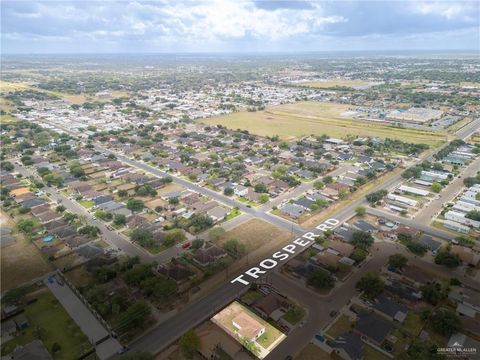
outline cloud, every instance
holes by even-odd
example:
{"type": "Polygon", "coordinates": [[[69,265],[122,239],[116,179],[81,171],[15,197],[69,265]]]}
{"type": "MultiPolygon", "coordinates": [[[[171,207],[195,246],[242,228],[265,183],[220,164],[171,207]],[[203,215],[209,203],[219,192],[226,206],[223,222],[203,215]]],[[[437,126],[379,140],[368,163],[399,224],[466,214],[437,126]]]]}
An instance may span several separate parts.
{"type": "MultiPolygon", "coordinates": [[[[354,38],[363,39],[369,36],[377,43],[379,38],[420,36],[421,34],[440,33],[450,34],[456,31],[464,30],[465,37],[470,36],[470,47],[476,35],[470,30],[478,28],[478,3],[453,2],[383,1],[323,1],[211,0],[115,1],[73,1],[2,1],[2,47],[5,52],[24,52],[43,48],[47,52],[67,51],[71,48],[80,51],[234,51],[298,49],[310,50],[325,50],[326,45],[354,43],[354,38]]],[[[448,46],[448,36],[442,43],[448,46]]],[[[427,47],[435,45],[431,42],[427,47]]]]}

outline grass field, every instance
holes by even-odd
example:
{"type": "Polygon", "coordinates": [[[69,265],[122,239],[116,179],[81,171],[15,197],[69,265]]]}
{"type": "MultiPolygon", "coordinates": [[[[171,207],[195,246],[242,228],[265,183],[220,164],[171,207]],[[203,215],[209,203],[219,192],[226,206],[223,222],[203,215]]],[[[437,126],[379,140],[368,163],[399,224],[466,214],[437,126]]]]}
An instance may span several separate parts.
{"type": "Polygon", "coordinates": [[[65,360],[76,359],[87,349],[82,347],[90,347],[87,337],[82,333],[80,329],[69,316],[50,291],[46,291],[38,295],[38,301],[25,307],[25,314],[29,322],[29,327],[23,331],[20,335],[13,339],[2,344],[1,353],[3,355],[10,353],[18,345],[24,345],[34,340],[40,329],[45,347],[50,351],[54,343],[58,343],[62,349],[52,357],[57,360],[65,360]]]}
{"type": "Polygon", "coordinates": [[[313,88],[329,88],[338,86],[339,87],[347,87],[362,86],[370,84],[366,81],[360,80],[334,79],[330,79],[332,80],[318,81],[314,81],[302,83],[298,84],[304,86],[305,86],[313,88]]]}
{"type": "Polygon", "coordinates": [[[334,339],[340,335],[351,331],[352,329],[352,324],[348,317],[345,315],[341,315],[336,321],[328,330],[326,334],[327,335],[334,339]]]}
{"type": "Polygon", "coordinates": [[[226,240],[235,239],[246,245],[247,251],[250,252],[255,250],[268,243],[273,240],[280,243],[284,241],[290,237],[290,232],[287,231],[274,226],[264,221],[257,219],[252,219],[226,232],[219,241],[222,245],[226,240]]]}
{"type": "Polygon", "coordinates": [[[261,136],[268,136],[279,135],[284,141],[308,135],[326,135],[331,137],[344,138],[349,135],[356,136],[377,136],[383,138],[392,138],[414,143],[424,143],[436,147],[447,139],[445,134],[415,129],[397,128],[383,124],[350,119],[342,117],[342,113],[348,110],[348,105],[332,103],[306,102],[290,103],[269,108],[263,111],[251,112],[245,111],[199,120],[207,125],[215,125],[220,124],[232,129],[242,129],[261,136]]]}
{"type": "MultiPolygon", "coordinates": [[[[1,269],[2,279],[0,288],[2,293],[6,290],[11,289],[32,280],[45,274],[52,270],[52,268],[32,242],[24,238],[23,234],[14,234],[16,237],[16,242],[1,249],[1,269]]],[[[14,223],[5,213],[0,212],[0,226],[5,227],[14,228],[14,223]]]]}

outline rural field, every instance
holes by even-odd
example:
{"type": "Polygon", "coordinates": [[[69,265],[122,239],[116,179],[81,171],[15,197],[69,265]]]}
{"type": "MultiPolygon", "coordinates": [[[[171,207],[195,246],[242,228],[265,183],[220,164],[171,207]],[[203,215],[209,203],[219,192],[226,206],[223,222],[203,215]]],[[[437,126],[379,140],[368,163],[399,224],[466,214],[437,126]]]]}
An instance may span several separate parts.
{"type": "MultiPolygon", "coordinates": [[[[23,234],[14,234],[16,238],[16,242],[1,249],[1,271],[2,275],[1,288],[1,292],[11,289],[41,276],[53,270],[32,242],[24,238],[23,234]]],[[[0,226],[5,227],[14,228],[14,223],[2,211],[0,214],[0,226]]]]}
{"type": "Polygon", "coordinates": [[[298,85],[314,88],[320,88],[343,87],[347,87],[364,86],[369,84],[369,82],[361,80],[356,80],[340,79],[336,80],[334,79],[330,79],[332,80],[320,81],[315,81],[300,83],[298,85]]]}
{"type": "Polygon", "coordinates": [[[276,106],[262,111],[253,112],[243,111],[206,119],[199,120],[209,125],[223,125],[231,129],[238,129],[247,130],[253,134],[264,136],[271,136],[276,135],[285,140],[291,140],[302,136],[311,135],[319,136],[325,134],[331,137],[344,138],[349,135],[356,136],[377,136],[383,138],[391,138],[413,143],[423,143],[433,146],[437,146],[446,140],[446,135],[442,133],[411,129],[393,127],[388,125],[345,118],[341,114],[349,109],[349,105],[308,101],[276,106]]]}

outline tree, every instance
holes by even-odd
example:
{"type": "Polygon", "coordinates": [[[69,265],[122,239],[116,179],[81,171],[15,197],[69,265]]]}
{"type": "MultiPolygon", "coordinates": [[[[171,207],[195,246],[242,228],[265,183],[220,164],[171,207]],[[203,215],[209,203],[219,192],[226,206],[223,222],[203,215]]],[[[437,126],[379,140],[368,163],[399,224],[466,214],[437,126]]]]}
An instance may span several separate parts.
{"type": "Polygon", "coordinates": [[[466,218],[471,219],[476,221],[480,221],[480,211],[474,210],[470,211],[465,215],[466,218]]]}
{"type": "Polygon", "coordinates": [[[36,226],[38,224],[32,219],[22,219],[17,222],[17,226],[18,230],[26,234],[31,234],[36,226]]]}
{"type": "Polygon", "coordinates": [[[445,298],[441,285],[438,283],[434,282],[426,285],[422,287],[422,296],[424,300],[431,304],[435,306],[443,299],[445,298]]]}
{"type": "Polygon", "coordinates": [[[318,181],[315,181],[313,185],[314,189],[318,190],[322,189],[325,185],[321,180],[316,180],[318,181]]]}
{"type": "Polygon", "coordinates": [[[436,182],[433,182],[431,186],[431,188],[432,192],[436,193],[440,193],[443,187],[440,183],[436,182]]]}
{"type": "Polygon", "coordinates": [[[389,257],[389,262],[388,262],[390,266],[396,269],[401,269],[407,264],[408,260],[404,255],[400,254],[394,254],[389,257]]]}
{"type": "Polygon", "coordinates": [[[374,205],[381,201],[388,193],[388,191],[383,189],[366,195],[366,199],[370,204],[374,205]]]}
{"type": "Polygon", "coordinates": [[[133,212],[140,211],[144,208],[144,204],[143,201],[137,199],[131,198],[127,200],[126,207],[133,212]]]}
{"type": "Polygon", "coordinates": [[[384,287],[384,282],[377,273],[372,272],[368,272],[356,283],[356,288],[363,292],[363,295],[367,298],[373,300],[383,291],[384,287]]]}
{"type": "Polygon", "coordinates": [[[66,209],[66,207],[62,205],[58,205],[56,208],[56,212],[61,213],[63,213],[66,209]]]}
{"type": "Polygon", "coordinates": [[[366,250],[373,244],[374,240],[372,236],[369,232],[363,231],[358,231],[358,230],[353,232],[352,237],[352,243],[355,247],[360,248],[366,250]]]}
{"type": "Polygon", "coordinates": [[[123,198],[127,196],[128,196],[128,191],[126,190],[118,190],[117,194],[118,194],[119,197],[123,198]]]}
{"type": "Polygon", "coordinates": [[[433,330],[438,333],[445,336],[449,336],[462,330],[462,323],[460,319],[457,314],[453,311],[447,308],[442,307],[438,309],[431,315],[430,320],[433,330]]]}
{"type": "Polygon", "coordinates": [[[237,259],[243,256],[246,252],[246,248],[245,244],[239,242],[239,241],[235,239],[231,239],[226,241],[223,245],[224,249],[232,256],[237,259]]]}
{"type": "Polygon", "coordinates": [[[232,188],[226,187],[223,192],[224,194],[224,195],[228,196],[232,196],[234,194],[234,190],[232,188]]]}
{"type": "Polygon", "coordinates": [[[179,229],[175,229],[170,231],[165,235],[164,244],[164,245],[168,247],[172,246],[176,243],[182,242],[186,240],[186,237],[183,231],[179,229]]]}
{"type": "Polygon", "coordinates": [[[141,301],[136,301],[125,310],[126,311],[121,312],[115,325],[114,330],[118,333],[124,333],[132,329],[142,328],[145,322],[151,314],[151,309],[145,302],[141,301]]]}
{"type": "Polygon", "coordinates": [[[323,183],[327,184],[331,184],[333,181],[333,180],[332,176],[325,176],[323,179],[323,183]]]}
{"type": "Polygon", "coordinates": [[[443,265],[449,268],[453,268],[458,267],[461,263],[462,262],[458,255],[452,253],[446,250],[441,250],[436,255],[434,260],[436,264],[443,265]]]}
{"type": "Polygon", "coordinates": [[[105,221],[109,221],[112,220],[113,216],[112,214],[104,210],[100,209],[97,209],[94,214],[96,217],[105,221]]]}
{"type": "Polygon", "coordinates": [[[70,166],[70,172],[74,177],[79,178],[83,176],[85,176],[85,172],[79,163],[74,163],[74,164],[70,166]]]}
{"type": "Polygon", "coordinates": [[[262,204],[264,204],[268,202],[269,198],[270,197],[266,194],[261,194],[259,197],[259,202],[262,204]]]}
{"type": "Polygon", "coordinates": [[[145,247],[152,246],[154,241],[153,235],[150,231],[143,229],[137,228],[135,229],[134,229],[130,235],[131,240],[135,242],[138,242],[141,246],[145,247]]]}
{"type": "Polygon", "coordinates": [[[366,257],[368,253],[366,250],[358,248],[355,248],[350,256],[351,259],[358,263],[362,262],[366,257]]]}
{"type": "Polygon", "coordinates": [[[316,288],[321,289],[329,289],[333,288],[335,284],[335,280],[331,274],[327,271],[322,269],[316,269],[309,274],[307,278],[307,284],[316,288]]]}
{"type": "Polygon", "coordinates": [[[209,240],[215,242],[219,240],[223,237],[225,233],[225,229],[221,227],[215,227],[209,231],[209,240]]]}
{"type": "Polygon", "coordinates": [[[194,357],[195,353],[198,351],[200,344],[200,340],[196,333],[192,330],[188,330],[180,339],[180,348],[184,356],[190,359],[194,357]]]}
{"type": "Polygon", "coordinates": [[[2,161],[0,164],[0,168],[5,171],[10,172],[14,170],[14,166],[11,162],[7,161],[2,161]]]}
{"type": "Polygon", "coordinates": [[[366,208],[362,206],[358,206],[357,208],[356,206],[355,212],[357,216],[362,217],[366,214],[366,208]]]}
{"type": "Polygon", "coordinates": [[[254,187],[254,191],[258,193],[267,193],[268,191],[268,190],[265,184],[261,183],[257,183],[254,187]]]}
{"type": "Polygon", "coordinates": [[[194,239],[191,246],[192,250],[196,250],[202,248],[204,244],[204,240],[202,239],[194,239]]]}
{"type": "Polygon", "coordinates": [[[122,214],[116,214],[113,219],[113,224],[116,226],[122,226],[126,224],[126,216],[122,214]]]}
{"type": "Polygon", "coordinates": [[[171,205],[175,205],[179,204],[179,198],[177,197],[173,197],[169,198],[169,204],[171,205]]]}
{"type": "Polygon", "coordinates": [[[79,228],[78,231],[79,234],[86,235],[92,238],[96,238],[100,232],[100,230],[98,227],[90,225],[86,225],[86,226],[79,228]]]}

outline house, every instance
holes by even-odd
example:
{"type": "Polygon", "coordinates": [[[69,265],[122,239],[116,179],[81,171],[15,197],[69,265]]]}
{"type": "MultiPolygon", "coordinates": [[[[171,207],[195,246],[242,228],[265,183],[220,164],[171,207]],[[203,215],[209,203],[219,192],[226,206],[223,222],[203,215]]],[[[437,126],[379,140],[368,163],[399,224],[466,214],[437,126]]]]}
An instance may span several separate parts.
{"type": "Polygon", "coordinates": [[[353,227],[358,230],[360,231],[367,232],[371,234],[375,234],[379,231],[378,230],[376,227],[369,223],[363,220],[359,220],[353,224],[353,227]]]}
{"type": "Polygon", "coordinates": [[[287,298],[275,292],[269,292],[266,296],[255,302],[253,306],[264,318],[271,318],[277,320],[288,310],[289,304],[287,298]]]}
{"type": "Polygon", "coordinates": [[[467,226],[471,226],[477,229],[480,229],[480,221],[478,221],[471,219],[467,218],[464,213],[459,212],[450,210],[445,213],[445,219],[454,221],[463,225],[467,226]]]}
{"type": "Polygon", "coordinates": [[[241,338],[245,338],[250,341],[254,341],[258,339],[262,335],[265,333],[265,326],[263,325],[252,316],[245,312],[241,312],[236,316],[232,319],[232,324],[236,330],[236,332],[241,338]]]}
{"type": "Polygon", "coordinates": [[[344,242],[338,241],[333,241],[329,244],[329,248],[334,250],[336,251],[343,256],[349,257],[352,253],[354,249],[354,246],[350,244],[344,242]]]}
{"type": "Polygon", "coordinates": [[[254,202],[258,202],[260,198],[260,194],[256,192],[251,188],[248,188],[248,190],[246,194],[245,193],[244,198],[250,201],[254,202]]]}
{"type": "Polygon", "coordinates": [[[441,247],[441,242],[435,240],[430,236],[425,234],[421,237],[420,241],[423,245],[429,249],[430,251],[435,252],[441,247]]]}
{"type": "Polygon", "coordinates": [[[356,333],[372,342],[378,346],[380,346],[387,337],[392,330],[393,326],[389,321],[378,315],[376,313],[363,311],[358,314],[358,319],[353,330],[356,333]]]}
{"type": "Polygon", "coordinates": [[[334,234],[337,238],[338,237],[344,241],[349,242],[351,242],[353,239],[353,231],[350,229],[343,227],[339,227],[334,230],[334,234]]]}
{"type": "Polygon", "coordinates": [[[11,354],[11,359],[14,360],[53,360],[52,356],[48,352],[41,340],[36,339],[29,343],[25,345],[21,346],[17,346],[11,354]]]}
{"type": "Polygon", "coordinates": [[[339,262],[341,258],[337,255],[332,252],[326,251],[325,251],[318,253],[315,257],[315,259],[318,264],[328,268],[337,269],[338,267],[339,262]]]}
{"type": "Polygon", "coordinates": [[[15,322],[12,320],[7,320],[1,324],[1,335],[2,341],[7,341],[13,337],[17,331],[17,327],[15,322]]]}
{"type": "Polygon", "coordinates": [[[157,271],[162,274],[168,278],[174,280],[177,284],[188,280],[194,276],[194,272],[190,270],[187,266],[180,264],[170,264],[168,265],[159,265],[157,271]]]}
{"type": "Polygon", "coordinates": [[[284,214],[293,218],[296,219],[301,216],[302,213],[303,215],[304,209],[304,208],[298,205],[289,203],[286,203],[280,207],[280,209],[284,214]]]}
{"type": "Polygon", "coordinates": [[[223,220],[228,215],[229,211],[229,210],[219,205],[207,211],[207,215],[212,218],[212,219],[214,222],[215,223],[223,220]]]}
{"type": "Polygon", "coordinates": [[[334,350],[336,355],[342,359],[347,360],[363,360],[365,355],[363,349],[364,344],[360,336],[354,332],[350,332],[341,335],[336,338],[334,344],[334,350]]]}
{"type": "Polygon", "coordinates": [[[246,195],[248,191],[248,187],[246,187],[242,185],[237,185],[233,188],[235,196],[244,196],[246,195]]]}
{"type": "Polygon", "coordinates": [[[62,215],[53,211],[49,210],[47,211],[37,215],[36,216],[40,221],[43,224],[45,224],[56,220],[60,220],[62,217],[62,215]]]}
{"type": "Polygon", "coordinates": [[[372,306],[377,312],[387,317],[391,320],[394,320],[402,323],[406,320],[408,310],[406,306],[395,301],[391,298],[382,293],[376,299],[372,306]]]}
{"type": "Polygon", "coordinates": [[[455,357],[457,356],[461,358],[469,358],[473,359],[477,358],[480,347],[480,341],[475,340],[472,338],[462,333],[454,333],[450,338],[447,344],[449,349],[454,349],[456,350],[452,353],[449,352],[449,356],[455,357]]]}
{"type": "Polygon", "coordinates": [[[148,221],[145,217],[135,214],[133,215],[131,215],[127,220],[127,224],[128,228],[135,228],[147,222],[148,221]]]}
{"type": "Polygon", "coordinates": [[[472,289],[466,288],[454,288],[449,292],[448,297],[451,300],[457,303],[457,307],[456,311],[460,314],[471,318],[475,318],[478,313],[480,313],[480,292],[472,289]]]}
{"type": "Polygon", "coordinates": [[[315,202],[305,197],[301,197],[303,198],[298,199],[293,202],[293,204],[301,207],[306,211],[310,211],[313,204],[315,204],[315,202]]]}
{"type": "Polygon", "coordinates": [[[212,244],[206,244],[201,248],[196,250],[193,256],[193,260],[197,263],[202,266],[207,266],[214,263],[220,259],[227,256],[226,251],[216,245],[212,244]]]}

